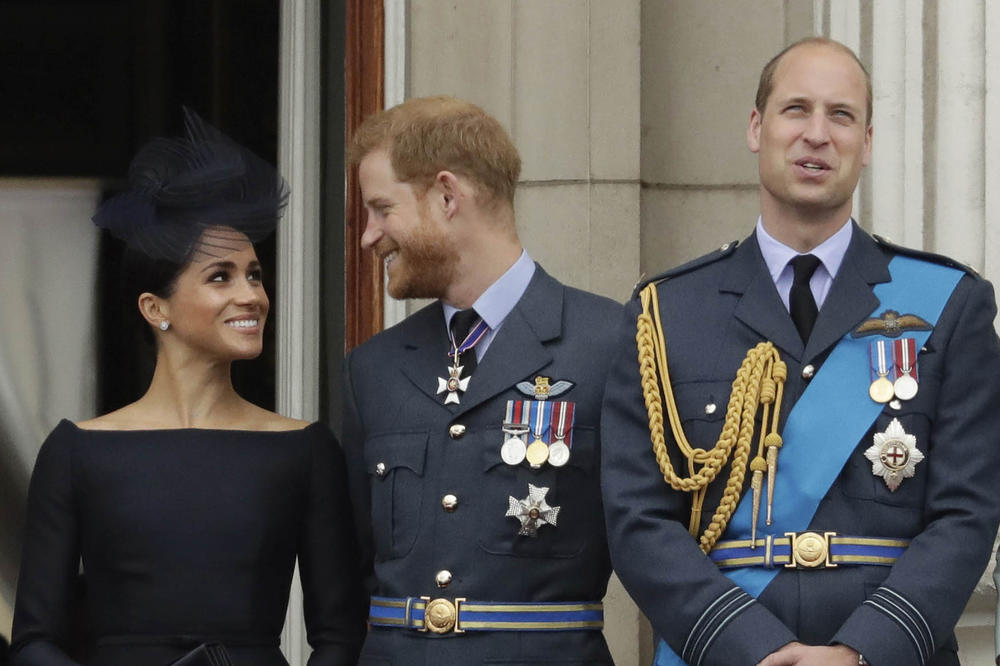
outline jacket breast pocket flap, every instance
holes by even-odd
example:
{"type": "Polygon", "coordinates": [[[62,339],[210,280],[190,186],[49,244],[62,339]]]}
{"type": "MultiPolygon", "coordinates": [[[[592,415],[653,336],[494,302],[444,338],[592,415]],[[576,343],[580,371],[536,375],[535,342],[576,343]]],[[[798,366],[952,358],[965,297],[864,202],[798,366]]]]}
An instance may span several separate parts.
{"type": "MultiPolygon", "coordinates": [[[[672,388],[678,413],[685,437],[691,446],[708,449],[714,446],[721,432],[731,392],[731,381],[698,381],[678,383],[672,388]]],[[[664,424],[664,436],[668,443],[674,441],[666,399],[663,408],[664,424]]]]}
{"type": "Polygon", "coordinates": [[[426,430],[375,434],[365,443],[365,459],[370,481],[372,513],[372,527],[375,541],[376,559],[387,560],[404,556],[411,550],[420,530],[420,514],[424,469],[429,435],[426,430]]]}

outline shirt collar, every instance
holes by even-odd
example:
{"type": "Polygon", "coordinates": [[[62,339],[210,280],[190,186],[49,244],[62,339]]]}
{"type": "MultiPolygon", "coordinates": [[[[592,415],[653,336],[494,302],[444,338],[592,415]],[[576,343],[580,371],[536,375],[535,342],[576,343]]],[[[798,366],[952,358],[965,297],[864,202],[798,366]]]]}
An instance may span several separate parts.
{"type": "MultiPolygon", "coordinates": [[[[809,252],[820,259],[821,263],[831,278],[835,277],[849,246],[853,231],[852,219],[848,218],[841,228],[822,243],[809,252]]],[[[772,279],[776,282],[790,260],[801,253],[775,239],[765,229],[759,216],[756,228],[756,236],[760,250],[772,279]]]]}
{"type": "MultiPolygon", "coordinates": [[[[523,295],[535,271],[535,263],[524,249],[521,254],[508,270],[489,287],[482,294],[473,304],[473,308],[492,330],[497,330],[523,295]]],[[[450,324],[451,318],[458,309],[442,302],[446,325],[450,324]]]]}

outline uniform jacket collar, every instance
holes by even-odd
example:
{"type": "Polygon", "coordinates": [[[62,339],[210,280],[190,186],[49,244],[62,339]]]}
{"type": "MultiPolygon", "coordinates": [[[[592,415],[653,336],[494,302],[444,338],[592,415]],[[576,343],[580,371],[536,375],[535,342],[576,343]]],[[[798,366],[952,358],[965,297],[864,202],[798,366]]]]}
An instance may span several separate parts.
{"type": "Polygon", "coordinates": [[[475,370],[467,392],[460,396],[460,405],[444,405],[444,394],[437,395],[438,377],[447,377],[449,345],[440,301],[416,313],[401,326],[404,335],[401,370],[412,383],[439,405],[457,417],[535,373],[553,360],[544,344],[561,336],[564,287],[536,264],[536,270],[524,294],[510,313],[475,370]]]}
{"type": "Polygon", "coordinates": [[[854,226],[851,242],[818,317],[808,344],[804,346],[787,311],[784,306],[771,279],[754,235],[741,244],[734,253],[720,283],[720,292],[739,295],[740,299],[734,311],[736,317],[764,338],[770,340],[783,351],[799,361],[815,358],[833,345],[873,311],[880,303],[871,291],[875,284],[889,281],[888,256],[882,252],[871,237],[852,222],[854,226]]]}

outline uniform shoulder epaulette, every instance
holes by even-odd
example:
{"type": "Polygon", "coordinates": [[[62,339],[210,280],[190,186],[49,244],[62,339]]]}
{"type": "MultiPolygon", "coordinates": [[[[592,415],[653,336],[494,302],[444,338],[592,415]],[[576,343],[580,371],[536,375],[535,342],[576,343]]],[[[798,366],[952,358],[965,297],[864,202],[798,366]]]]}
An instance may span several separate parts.
{"type": "Polygon", "coordinates": [[[896,244],[886,238],[872,233],[873,238],[879,246],[887,249],[895,253],[947,266],[967,273],[975,277],[981,277],[977,270],[971,266],[943,255],[921,250],[911,248],[896,244]]]}
{"type": "Polygon", "coordinates": [[[715,262],[732,254],[741,242],[737,240],[725,244],[716,250],[684,264],[674,267],[649,278],[642,276],[636,284],[633,293],[633,298],[648,284],[655,282],[661,282],[693,271],[697,269],[715,262]]]}

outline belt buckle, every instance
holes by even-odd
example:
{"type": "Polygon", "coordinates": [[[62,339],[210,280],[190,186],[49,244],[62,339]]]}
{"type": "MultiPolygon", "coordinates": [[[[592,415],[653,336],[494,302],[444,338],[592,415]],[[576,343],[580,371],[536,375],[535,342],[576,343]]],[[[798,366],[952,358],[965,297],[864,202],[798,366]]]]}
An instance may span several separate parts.
{"type": "Polygon", "coordinates": [[[804,532],[786,532],[785,534],[789,539],[790,550],[789,563],[785,564],[785,568],[804,569],[833,568],[838,566],[831,561],[830,552],[831,538],[836,536],[836,532],[821,532],[806,531],[804,532]]]}
{"type": "Polygon", "coordinates": [[[461,604],[467,600],[463,598],[455,598],[453,602],[445,598],[437,598],[432,600],[428,595],[419,597],[425,602],[423,628],[417,630],[423,632],[430,632],[438,634],[445,634],[450,632],[459,633],[464,633],[460,626],[459,616],[461,604]]]}

